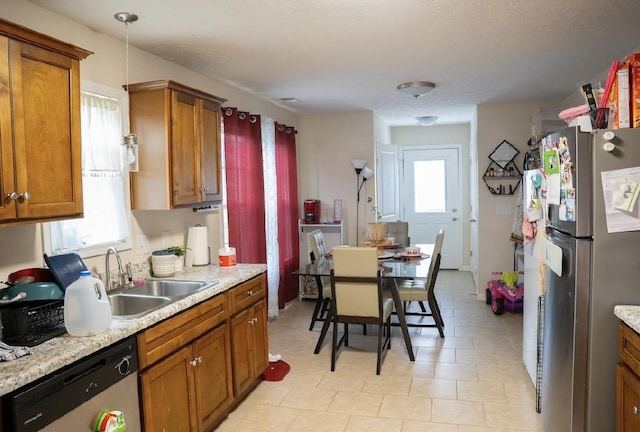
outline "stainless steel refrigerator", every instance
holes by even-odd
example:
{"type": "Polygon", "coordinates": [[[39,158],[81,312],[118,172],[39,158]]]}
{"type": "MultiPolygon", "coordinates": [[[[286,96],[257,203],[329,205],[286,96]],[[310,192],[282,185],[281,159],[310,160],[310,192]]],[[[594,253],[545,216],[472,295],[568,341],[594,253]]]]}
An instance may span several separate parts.
{"type": "Polygon", "coordinates": [[[613,312],[614,306],[620,304],[640,304],[640,217],[637,198],[640,161],[640,129],[599,130],[592,134],[579,132],[577,128],[570,128],[545,138],[545,148],[563,147],[556,152],[544,150],[545,168],[559,166],[560,181],[565,190],[561,189],[559,205],[549,203],[554,193],[547,171],[547,239],[545,259],[547,263],[542,376],[542,411],[544,430],[548,432],[606,432],[615,430],[616,378],[618,321],[613,312]]]}

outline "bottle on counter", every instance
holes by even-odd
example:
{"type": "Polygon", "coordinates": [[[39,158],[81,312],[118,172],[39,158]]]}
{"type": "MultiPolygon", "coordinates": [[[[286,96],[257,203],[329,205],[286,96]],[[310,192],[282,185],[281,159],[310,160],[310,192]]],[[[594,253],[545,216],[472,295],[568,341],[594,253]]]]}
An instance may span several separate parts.
{"type": "Polygon", "coordinates": [[[67,332],[72,336],[82,337],[95,335],[105,331],[110,328],[112,317],[110,304],[105,289],[104,285],[100,279],[91,276],[90,271],[81,271],[79,278],[68,286],[65,291],[64,306],[64,322],[67,332]]]}

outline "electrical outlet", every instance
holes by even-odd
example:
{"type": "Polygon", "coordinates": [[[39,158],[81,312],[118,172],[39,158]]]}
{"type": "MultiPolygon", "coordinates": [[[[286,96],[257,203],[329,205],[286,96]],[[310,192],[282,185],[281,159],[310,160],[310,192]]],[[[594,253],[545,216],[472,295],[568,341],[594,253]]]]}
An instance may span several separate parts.
{"type": "Polygon", "coordinates": [[[498,204],[500,205],[496,205],[496,215],[501,215],[499,216],[506,215],[511,215],[512,209],[511,210],[511,205],[506,205],[498,204]]]}
{"type": "Polygon", "coordinates": [[[162,234],[162,249],[167,249],[169,246],[169,231],[163,231],[162,234]]]}
{"type": "Polygon", "coordinates": [[[149,244],[149,240],[147,236],[143,234],[139,234],[137,237],[137,254],[140,255],[149,254],[150,248],[149,244]]]}

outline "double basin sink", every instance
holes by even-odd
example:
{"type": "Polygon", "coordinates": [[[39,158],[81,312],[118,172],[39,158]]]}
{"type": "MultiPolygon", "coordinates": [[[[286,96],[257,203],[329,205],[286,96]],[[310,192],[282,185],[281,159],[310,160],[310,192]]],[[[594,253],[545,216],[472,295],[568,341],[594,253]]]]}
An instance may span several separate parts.
{"type": "Polygon", "coordinates": [[[108,295],[111,307],[113,317],[121,319],[136,319],[187,296],[215,285],[217,282],[190,281],[184,280],[160,280],[150,279],[144,281],[144,284],[128,288],[118,288],[111,291],[108,295]]]}

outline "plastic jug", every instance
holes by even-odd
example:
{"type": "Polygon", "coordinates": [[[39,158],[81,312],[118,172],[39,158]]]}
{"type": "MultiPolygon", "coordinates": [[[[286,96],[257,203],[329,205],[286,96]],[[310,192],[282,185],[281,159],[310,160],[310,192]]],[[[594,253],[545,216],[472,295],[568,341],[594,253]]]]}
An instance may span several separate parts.
{"type": "Polygon", "coordinates": [[[105,289],[104,285],[100,279],[91,276],[90,271],[81,271],[79,278],[68,286],[65,291],[64,312],[64,322],[67,332],[72,336],[89,336],[98,334],[105,331],[110,328],[112,317],[110,305],[105,289]]]}

